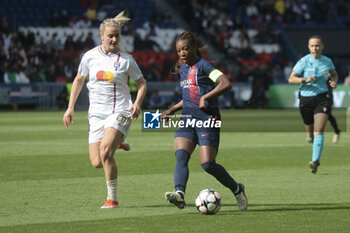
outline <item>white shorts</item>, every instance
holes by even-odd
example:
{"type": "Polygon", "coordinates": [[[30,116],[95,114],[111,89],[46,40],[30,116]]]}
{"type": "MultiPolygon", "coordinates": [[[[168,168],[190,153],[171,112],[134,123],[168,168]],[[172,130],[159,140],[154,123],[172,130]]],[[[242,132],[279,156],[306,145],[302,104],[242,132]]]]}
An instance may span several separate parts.
{"type": "Polygon", "coordinates": [[[107,115],[90,115],[90,113],[88,118],[89,122],[89,143],[93,143],[100,142],[102,139],[104,135],[104,129],[107,128],[111,127],[116,129],[122,133],[123,135],[123,140],[127,137],[131,124],[132,120],[130,116],[130,115],[125,114],[121,113],[113,113],[115,114],[107,115]]]}

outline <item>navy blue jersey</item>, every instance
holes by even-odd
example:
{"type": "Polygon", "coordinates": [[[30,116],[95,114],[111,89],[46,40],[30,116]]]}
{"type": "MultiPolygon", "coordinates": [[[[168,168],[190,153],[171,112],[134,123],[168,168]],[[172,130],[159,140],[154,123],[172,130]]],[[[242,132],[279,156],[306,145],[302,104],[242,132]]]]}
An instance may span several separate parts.
{"type": "Polygon", "coordinates": [[[209,100],[207,104],[208,106],[208,111],[205,112],[199,109],[199,101],[202,96],[214,89],[216,85],[209,77],[210,72],[214,69],[214,65],[202,57],[198,62],[191,66],[184,64],[180,69],[180,85],[182,89],[183,97],[183,106],[182,115],[190,115],[193,117],[200,119],[207,119],[210,117],[220,119],[220,115],[218,107],[218,102],[216,98],[209,100]]]}

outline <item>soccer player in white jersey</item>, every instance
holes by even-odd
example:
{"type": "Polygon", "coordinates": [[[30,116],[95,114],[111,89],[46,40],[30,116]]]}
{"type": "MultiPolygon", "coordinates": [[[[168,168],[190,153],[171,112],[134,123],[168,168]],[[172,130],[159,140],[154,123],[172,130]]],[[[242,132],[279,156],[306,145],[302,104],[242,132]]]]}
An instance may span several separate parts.
{"type": "Polygon", "coordinates": [[[332,104],[330,94],[329,96],[327,81],[332,89],[337,87],[338,76],[333,63],[331,59],[321,54],[324,47],[321,37],[317,35],[312,35],[308,41],[308,46],[310,53],[299,60],[293,68],[292,72],[289,78],[289,84],[301,84],[300,91],[300,106],[299,104],[300,111],[307,133],[312,140],[313,144],[312,159],[309,163],[312,173],[316,173],[319,166],[324,143],[324,129],[328,118],[331,112],[331,106],[332,104]]]}
{"type": "Polygon", "coordinates": [[[74,107],[76,101],[86,79],[88,79],[87,87],[89,91],[89,96],[90,104],[88,113],[89,123],[89,151],[91,164],[95,167],[104,169],[107,186],[107,200],[101,208],[113,208],[118,207],[117,194],[117,179],[118,175],[116,162],[114,158],[114,154],[117,148],[127,135],[132,121],[137,119],[141,110],[141,106],[147,90],[146,82],[138,66],[132,56],[122,51],[119,43],[121,35],[121,26],[130,19],[124,16],[122,11],[117,17],[105,19],[100,26],[100,36],[102,44],[86,52],[82,58],[78,71],[73,83],[68,107],[63,117],[63,123],[67,128],[73,123],[74,107]],[[136,100],[132,103],[130,92],[127,82],[129,77],[134,80],[138,88],[136,100]]]}

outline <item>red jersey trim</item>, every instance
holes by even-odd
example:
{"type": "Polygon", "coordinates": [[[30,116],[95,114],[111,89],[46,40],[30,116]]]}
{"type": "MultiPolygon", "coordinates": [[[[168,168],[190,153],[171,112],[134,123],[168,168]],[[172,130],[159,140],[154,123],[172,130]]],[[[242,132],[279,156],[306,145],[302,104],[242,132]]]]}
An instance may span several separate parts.
{"type": "Polygon", "coordinates": [[[192,102],[193,103],[197,105],[199,104],[199,96],[197,80],[197,68],[194,66],[192,66],[189,70],[187,78],[187,81],[189,86],[190,98],[192,102]]]}
{"type": "MultiPolygon", "coordinates": [[[[117,92],[116,88],[116,84],[115,82],[113,87],[114,89],[113,105],[113,112],[111,113],[115,113],[116,99],[116,90],[117,92]]],[[[119,63],[119,59],[120,57],[118,53],[118,57],[116,63],[119,63]]]]}

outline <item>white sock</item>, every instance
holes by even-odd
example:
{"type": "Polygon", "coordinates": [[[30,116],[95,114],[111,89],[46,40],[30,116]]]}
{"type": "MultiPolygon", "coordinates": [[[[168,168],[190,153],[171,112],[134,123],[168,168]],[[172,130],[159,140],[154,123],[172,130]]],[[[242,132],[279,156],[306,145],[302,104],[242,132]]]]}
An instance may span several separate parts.
{"type": "Polygon", "coordinates": [[[107,199],[108,200],[118,201],[117,200],[117,179],[114,180],[106,181],[108,194],[107,199]]]}
{"type": "Polygon", "coordinates": [[[241,184],[237,183],[237,188],[235,192],[234,193],[235,195],[239,193],[238,192],[240,191],[240,185],[241,184]]]}

